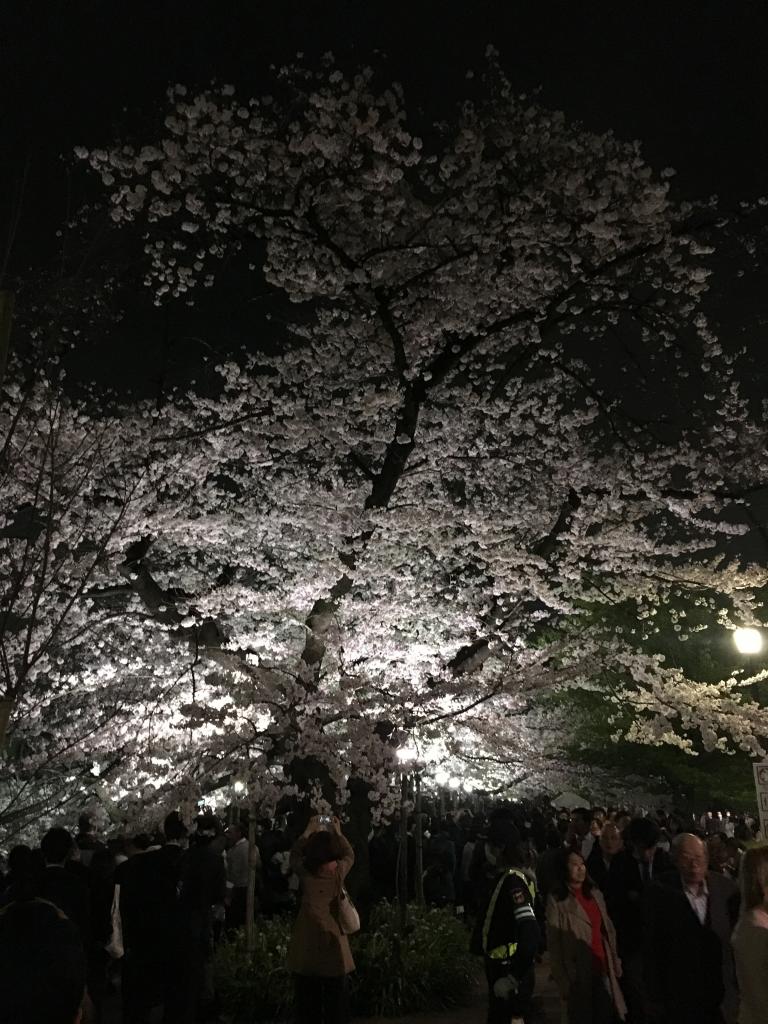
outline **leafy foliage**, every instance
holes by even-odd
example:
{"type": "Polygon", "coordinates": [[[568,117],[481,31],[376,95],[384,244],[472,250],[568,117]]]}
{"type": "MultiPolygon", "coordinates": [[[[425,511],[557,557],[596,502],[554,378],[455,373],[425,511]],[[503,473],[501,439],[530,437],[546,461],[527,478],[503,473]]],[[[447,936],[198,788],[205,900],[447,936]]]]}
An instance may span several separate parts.
{"type": "MultiPolygon", "coordinates": [[[[409,906],[407,933],[400,935],[397,905],[384,902],[375,906],[365,930],[350,939],[356,968],[351,980],[353,1013],[365,1016],[389,1016],[459,1005],[466,1001],[474,985],[476,974],[476,961],[468,952],[468,940],[465,928],[449,911],[409,906]]],[[[292,921],[284,917],[269,921],[259,920],[254,953],[249,957],[242,932],[217,950],[215,963],[216,985],[226,1011],[235,1021],[282,1020],[289,1016],[293,997],[291,977],[284,967],[292,921]]]]}
{"type": "Polygon", "coordinates": [[[401,936],[398,929],[398,906],[384,901],[375,906],[366,930],[353,939],[353,952],[357,967],[353,982],[353,1004],[360,1015],[392,1015],[445,1008],[466,1002],[475,982],[478,962],[468,953],[468,938],[464,925],[448,910],[410,906],[406,934],[401,936]]]}
{"type": "Polygon", "coordinates": [[[293,1000],[292,980],[285,963],[291,930],[291,919],[284,917],[270,919],[260,918],[257,924],[255,948],[252,954],[248,953],[244,931],[239,931],[229,940],[218,946],[215,954],[214,967],[217,991],[227,1012],[237,1021],[268,1020],[283,1020],[288,1018],[293,1000]]]}

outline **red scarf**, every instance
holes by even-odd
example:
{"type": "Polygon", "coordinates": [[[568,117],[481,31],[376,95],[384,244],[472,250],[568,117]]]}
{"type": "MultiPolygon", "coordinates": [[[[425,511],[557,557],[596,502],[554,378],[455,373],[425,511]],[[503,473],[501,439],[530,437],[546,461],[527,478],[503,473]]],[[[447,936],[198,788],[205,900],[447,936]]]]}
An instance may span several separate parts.
{"type": "Polygon", "coordinates": [[[596,973],[603,975],[607,973],[605,949],[602,936],[602,914],[596,901],[592,896],[586,897],[580,887],[576,889],[570,889],[574,896],[589,918],[592,927],[591,946],[593,961],[593,967],[596,973]]]}

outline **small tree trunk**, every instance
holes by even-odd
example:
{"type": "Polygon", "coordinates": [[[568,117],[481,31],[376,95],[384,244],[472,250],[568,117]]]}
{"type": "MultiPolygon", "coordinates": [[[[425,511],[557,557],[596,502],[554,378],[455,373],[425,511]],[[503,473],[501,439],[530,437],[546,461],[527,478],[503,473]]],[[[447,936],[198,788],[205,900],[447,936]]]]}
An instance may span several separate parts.
{"type": "Polygon", "coordinates": [[[424,905],[423,864],[423,829],[421,799],[421,778],[418,770],[415,774],[415,888],[416,900],[419,905],[424,905]]]}
{"type": "Polygon", "coordinates": [[[255,808],[251,808],[251,813],[249,817],[248,833],[249,867],[248,884],[246,898],[246,944],[248,952],[253,952],[255,945],[255,904],[256,890],[257,856],[255,832],[255,808]]]}
{"type": "Polygon", "coordinates": [[[4,751],[7,731],[13,706],[13,701],[9,698],[2,698],[0,701],[0,753],[3,749],[4,751]]]}
{"type": "Polygon", "coordinates": [[[0,384],[3,384],[10,346],[11,327],[14,302],[14,293],[7,290],[0,290],[0,384]]]}

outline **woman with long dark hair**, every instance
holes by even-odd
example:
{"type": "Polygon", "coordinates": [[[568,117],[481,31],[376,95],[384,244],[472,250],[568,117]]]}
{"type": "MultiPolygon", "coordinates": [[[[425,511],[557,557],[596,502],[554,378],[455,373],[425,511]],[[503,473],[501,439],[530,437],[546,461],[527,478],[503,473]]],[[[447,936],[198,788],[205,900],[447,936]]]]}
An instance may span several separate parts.
{"type": "Polygon", "coordinates": [[[315,815],[293,849],[291,856],[291,866],[301,879],[301,901],[289,947],[287,965],[295,977],[295,1024],[345,1024],[349,1019],[347,976],[355,968],[347,936],[342,929],[338,911],[344,880],[355,860],[352,847],[342,833],[338,818],[323,820],[315,815]]]}
{"type": "Polygon", "coordinates": [[[552,973],[567,1011],[567,1024],[608,1024],[626,1017],[626,1008],[619,984],[621,965],[616,949],[616,935],[601,893],[593,885],[587,874],[584,860],[580,854],[563,849],[554,866],[554,881],[546,906],[547,940],[552,973]]]}

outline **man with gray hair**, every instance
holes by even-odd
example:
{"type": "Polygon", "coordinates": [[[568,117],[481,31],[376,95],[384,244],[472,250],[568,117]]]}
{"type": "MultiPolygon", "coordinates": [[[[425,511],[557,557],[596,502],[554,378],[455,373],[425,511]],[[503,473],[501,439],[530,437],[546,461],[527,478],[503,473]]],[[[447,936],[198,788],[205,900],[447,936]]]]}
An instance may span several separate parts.
{"type": "Polygon", "coordinates": [[[731,879],[708,870],[707,845],[695,835],[684,833],[675,837],[671,849],[675,870],[655,880],[646,893],[645,906],[646,916],[645,977],[654,1019],[661,1024],[736,1024],[738,997],[730,938],[738,909],[738,890],[731,879]]]}

